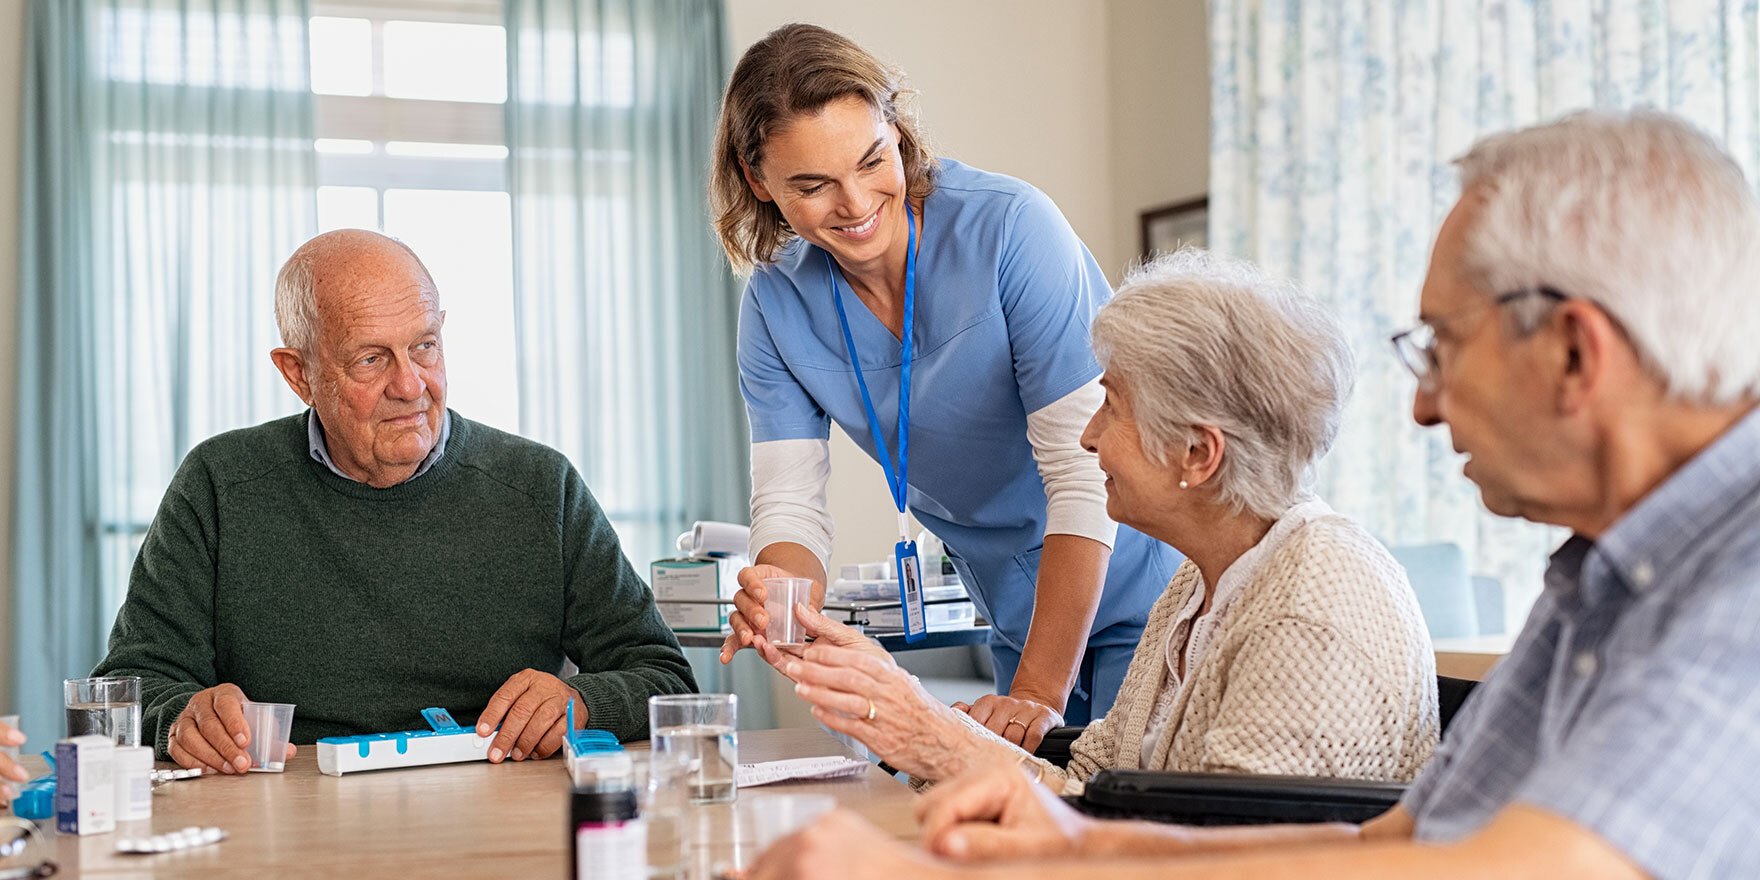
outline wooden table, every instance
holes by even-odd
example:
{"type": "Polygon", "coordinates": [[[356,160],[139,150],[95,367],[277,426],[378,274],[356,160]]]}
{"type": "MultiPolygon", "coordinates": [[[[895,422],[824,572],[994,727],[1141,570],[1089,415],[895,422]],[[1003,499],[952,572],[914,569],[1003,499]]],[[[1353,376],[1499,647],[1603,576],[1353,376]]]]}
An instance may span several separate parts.
{"type": "Polygon", "coordinates": [[[1437,674],[1458,678],[1482,680],[1494,665],[1506,655],[1513,644],[1514,634],[1493,635],[1434,640],[1437,674]]]}
{"type": "MultiPolygon", "coordinates": [[[[64,876],[135,877],[521,877],[560,878],[569,876],[569,783],[561,758],[496,765],[470,763],[329,777],[318,774],[314,748],[302,747],[283,773],[207,777],[170,783],[156,792],[152,820],[119,824],[117,832],[79,837],[47,831],[64,876]],[[231,835],[219,844],[176,853],[139,856],[114,853],[117,837],[163,833],[193,825],[222,827],[231,835]]],[[[842,780],[766,786],[746,793],[823,792],[900,838],[915,838],[914,792],[875,766],[861,776],[842,780]]],[[[795,757],[853,755],[846,746],[821,729],[740,731],[739,760],[748,763],[795,757]]],[[[41,757],[25,760],[34,777],[45,771],[41,757]]]]}

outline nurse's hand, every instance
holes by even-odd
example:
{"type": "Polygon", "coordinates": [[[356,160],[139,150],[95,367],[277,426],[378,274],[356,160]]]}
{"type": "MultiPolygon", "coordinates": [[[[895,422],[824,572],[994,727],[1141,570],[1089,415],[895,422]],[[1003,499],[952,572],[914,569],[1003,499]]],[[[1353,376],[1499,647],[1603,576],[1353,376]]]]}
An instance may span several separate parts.
{"type": "Polygon", "coordinates": [[[1030,753],[1039,745],[1050,730],[1063,725],[1064,721],[1060,713],[1048,706],[1032,700],[992,694],[980,698],[970,707],[963,703],[952,704],[954,709],[967,712],[973,719],[1011,743],[1030,753]]]}
{"type": "MultiPolygon", "coordinates": [[[[29,779],[28,772],[12,756],[0,752],[0,778],[16,783],[26,783],[29,779]]],[[[15,747],[22,745],[26,738],[20,730],[0,721],[0,746],[15,747]]],[[[0,804],[8,804],[16,794],[16,787],[10,784],[0,784],[0,804]]]]}
{"type": "MultiPolygon", "coordinates": [[[[739,587],[733,598],[735,609],[729,616],[730,633],[726,638],[720,654],[720,663],[728,663],[737,651],[763,639],[769,622],[765,607],[767,591],[763,581],[769,578],[792,578],[801,576],[774,565],[760,564],[743,568],[737,576],[739,587]]],[[[822,595],[822,590],[815,589],[815,595],[822,595]]]]}

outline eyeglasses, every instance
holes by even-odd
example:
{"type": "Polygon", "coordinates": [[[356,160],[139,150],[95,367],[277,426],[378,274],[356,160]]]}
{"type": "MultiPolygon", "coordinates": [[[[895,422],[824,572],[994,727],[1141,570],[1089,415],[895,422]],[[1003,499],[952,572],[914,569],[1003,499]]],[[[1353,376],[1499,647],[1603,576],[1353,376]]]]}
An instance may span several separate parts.
{"type": "Polygon", "coordinates": [[[1541,286],[1502,293],[1486,301],[1467,306],[1443,316],[1422,320],[1414,327],[1394,335],[1390,340],[1398,357],[1417,379],[1421,390],[1434,392],[1439,376],[1439,366],[1436,353],[1438,328],[1485,307],[1499,307],[1533,296],[1539,296],[1556,303],[1569,297],[1554,288],[1541,286]]]}

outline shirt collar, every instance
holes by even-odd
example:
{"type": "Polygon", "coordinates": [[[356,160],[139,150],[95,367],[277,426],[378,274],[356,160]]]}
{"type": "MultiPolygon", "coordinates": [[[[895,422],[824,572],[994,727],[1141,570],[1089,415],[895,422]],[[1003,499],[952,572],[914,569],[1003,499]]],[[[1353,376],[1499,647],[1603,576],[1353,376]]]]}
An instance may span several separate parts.
{"type": "MultiPolygon", "coordinates": [[[[320,421],[315,409],[308,408],[308,444],[311,457],[322,464],[335,475],[354,482],[360,482],[338,468],[329,454],[320,421]]],[[[450,409],[445,409],[443,413],[439,438],[417,469],[404,483],[419,477],[429,470],[443,455],[450,435],[450,409]]]]}
{"type": "Polygon", "coordinates": [[[1760,488],[1760,408],[1750,412],[1646,495],[1594,542],[1576,535],[1554,555],[1554,562],[1566,561],[1570,581],[1604,566],[1610,578],[1591,576],[1586,579],[1583,601],[1591,603],[1606,597],[1616,583],[1635,594],[1647,591],[1683,559],[1695,554],[1714,526],[1728,516],[1733,508],[1760,488]]]}

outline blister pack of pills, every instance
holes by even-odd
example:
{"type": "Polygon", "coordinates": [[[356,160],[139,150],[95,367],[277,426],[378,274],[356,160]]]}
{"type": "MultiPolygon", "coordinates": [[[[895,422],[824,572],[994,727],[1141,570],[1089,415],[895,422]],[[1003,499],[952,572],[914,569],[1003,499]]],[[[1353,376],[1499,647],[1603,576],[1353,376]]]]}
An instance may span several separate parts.
{"type": "Polygon", "coordinates": [[[228,833],[217,827],[202,828],[191,826],[178,831],[141,838],[124,837],[117,840],[118,853],[148,854],[178,851],[220,842],[228,833]]]}

